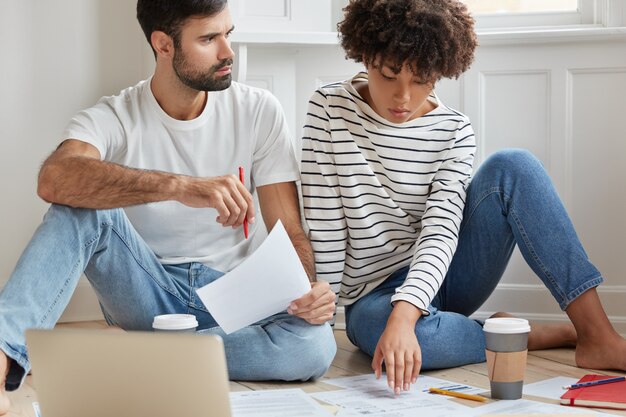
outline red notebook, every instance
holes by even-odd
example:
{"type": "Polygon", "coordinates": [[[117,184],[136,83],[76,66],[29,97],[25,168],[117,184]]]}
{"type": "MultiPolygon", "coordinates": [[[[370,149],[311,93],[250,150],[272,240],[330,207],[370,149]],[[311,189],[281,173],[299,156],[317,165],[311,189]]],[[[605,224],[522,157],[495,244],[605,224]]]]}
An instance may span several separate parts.
{"type": "MultiPolygon", "coordinates": [[[[591,407],[619,409],[626,409],[626,380],[622,381],[574,389],[569,389],[561,398],[560,402],[564,405],[591,407]]],[[[597,375],[589,374],[578,380],[579,383],[610,378],[610,376],[604,375],[597,375]]]]}

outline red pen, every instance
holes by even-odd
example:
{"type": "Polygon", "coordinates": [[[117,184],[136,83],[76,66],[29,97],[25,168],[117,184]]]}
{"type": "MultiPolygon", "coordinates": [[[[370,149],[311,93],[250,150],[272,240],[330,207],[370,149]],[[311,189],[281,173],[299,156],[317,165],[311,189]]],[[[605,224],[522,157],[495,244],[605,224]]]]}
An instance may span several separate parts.
{"type": "MultiPolygon", "coordinates": [[[[246,217],[244,219],[243,225],[244,231],[244,235],[247,240],[248,236],[248,225],[247,214],[246,217]]],[[[243,186],[244,184],[244,172],[243,167],[240,166],[239,169],[239,178],[242,184],[243,186]]]]}

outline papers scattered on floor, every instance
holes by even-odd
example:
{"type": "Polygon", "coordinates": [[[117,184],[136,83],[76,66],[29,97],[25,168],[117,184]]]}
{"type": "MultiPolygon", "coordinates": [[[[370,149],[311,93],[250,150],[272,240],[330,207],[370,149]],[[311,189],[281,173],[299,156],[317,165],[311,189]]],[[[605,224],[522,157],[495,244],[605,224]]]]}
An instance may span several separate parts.
{"type": "MultiPolygon", "coordinates": [[[[390,393],[392,391],[388,388],[386,376],[384,373],[378,381],[373,374],[354,376],[330,379],[324,380],[324,383],[344,388],[365,392],[383,390],[390,393]]],[[[408,394],[420,392],[428,393],[429,388],[437,388],[451,391],[455,391],[470,394],[476,394],[489,391],[485,389],[457,383],[429,376],[420,375],[415,384],[411,384],[411,389],[408,394]]]]}
{"type": "Polygon", "coordinates": [[[234,392],[230,394],[232,417],[244,417],[248,416],[261,417],[327,417],[333,415],[300,389],[280,389],[278,390],[266,390],[254,391],[234,392]]]}
{"type": "Polygon", "coordinates": [[[309,394],[315,398],[326,403],[342,407],[354,415],[363,415],[381,417],[406,417],[418,415],[427,415],[431,417],[465,416],[471,408],[450,400],[452,397],[429,394],[428,389],[432,387],[472,394],[486,391],[483,389],[427,376],[420,376],[415,384],[411,384],[411,391],[404,391],[396,396],[387,385],[386,374],[377,380],[373,374],[362,375],[324,380],[324,384],[329,384],[344,388],[343,390],[315,393],[309,394]]]}
{"type": "Polygon", "coordinates": [[[465,416],[466,411],[472,409],[452,401],[448,401],[446,397],[422,393],[411,394],[406,392],[396,396],[389,389],[385,391],[370,391],[366,393],[361,391],[344,389],[342,390],[309,394],[315,398],[330,404],[342,407],[357,415],[372,417],[412,417],[419,416],[438,417],[465,416]]]}
{"type": "Polygon", "coordinates": [[[578,378],[560,377],[557,377],[530,384],[524,385],[523,390],[523,395],[530,395],[549,399],[558,400],[567,391],[562,387],[571,385],[577,382],[578,378]]]}
{"type": "Polygon", "coordinates": [[[482,406],[477,409],[476,417],[517,416],[515,417],[532,416],[537,417],[537,415],[556,415],[565,417],[570,415],[579,417],[588,416],[608,416],[607,414],[591,410],[579,409],[557,405],[538,402],[524,399],[518,400],[498,401],[482,406]]]}
{"type": "Polygon", "coordinates": [[[278,221],[266,239],[256,251],[236,268],[213,282],[197,290],[198,295],[213,317],[224,331],[229,334],[258,321],[285,310],[291,302],[308,292],[311,288],[307,275],[282,223],[278,221]]]}

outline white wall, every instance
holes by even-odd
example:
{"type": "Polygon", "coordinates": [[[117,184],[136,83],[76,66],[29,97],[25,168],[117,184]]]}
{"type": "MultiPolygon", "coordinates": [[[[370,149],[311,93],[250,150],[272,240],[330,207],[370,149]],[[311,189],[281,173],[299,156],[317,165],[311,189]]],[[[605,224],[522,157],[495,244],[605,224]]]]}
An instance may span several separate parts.
{"type": "MultiPolygon", "coordinates": [[[[562,196],[590,256],[604,274],[607,283],[599,289],[611,319],[622,331],[626,331],[626,264],[622,259],[626,251],[625,193],[626,139],[622,125],[626,98],[626,36],[615,30],[613,34],[547,36],[482,36],[474,65],[460,81],[443,81],[436,89],[446,103],[468,114],[474,123],[480,149],[478,163],[496,149],[512,146],[525,147],[533,151],[546,166],[562,196]]],[[[65,123],[77,111],[94,103],[102,95],[113,94],[151,74],[153,59],[134,16],[135,0],[3,0],[0,4],[0,34],[5,43],[0,74],[0,180],[3,202],[0,208],[0,287],[5,282],[47,206],[35,196],[36,176],[41,162],[56,146],[65,123]]],[[[238,38],[235,46],[247,53],[246,82],[272,90],[282,103],[297,144],[309,95],[320,84],[349,77],[361,67],[346,61],[326,23],[317,22],[321,34],[255,32],[238,38]]],[[[501,285],[479,313],[482,317],[498,310],[506,310],[539,320],[564,318],[545,289],[516,253],[501,285]]],[[[269,0],[273,6],[265,11],[255,7],[244,8],[240,0],[235,22],[238,33],[247,31],[238,21],[241,10],[253,13],[249,20],[270,11],[276,15],[266,17],[270,23],[256,27],[274,29],[277,18],[281,24],[297,28],[298,13],[287,0],[269,0]]],[[[83,281],[63,319],[67,320],[99,318],[99,311],[87,284],[83,281]]],[[[332,18],[337,19],[337,5],[344,0],[332,0],[332,18]]]]}
{"type": "MultiPolygon", "coordinates": [[[[135,1],[125,0],[1,0],[0,5],[0,39],[4,40],[0,68],[0,187],[2,198],[0,209],[0,287],[6,282],[27,242],[47,209],[47,205],[36,197],[36,179],[39,168],[44,159],[58,145],[63,128],[73,114],[83,108],[93,105],[100,96],[114,94],[151,74],[149,48],[135,18],[135,1]]],[[[81,283],[72,306],[63,317],[67,320],[100,317],[86,281],[81,283]]]]}

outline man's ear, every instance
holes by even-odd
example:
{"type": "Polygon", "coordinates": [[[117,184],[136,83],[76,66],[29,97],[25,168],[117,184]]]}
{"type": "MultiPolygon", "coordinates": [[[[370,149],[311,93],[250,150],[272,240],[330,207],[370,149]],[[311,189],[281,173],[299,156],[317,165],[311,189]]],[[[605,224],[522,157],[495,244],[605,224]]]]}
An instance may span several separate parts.
{"type": "Polygon", "coordinates": [[[173,39],[168,35],[164,32],[160,31],[154,31],[151,35],[151,44],[157,56],[162,56],[169,57],[173,56],[174,52],[174,46],[173,39]]]}

